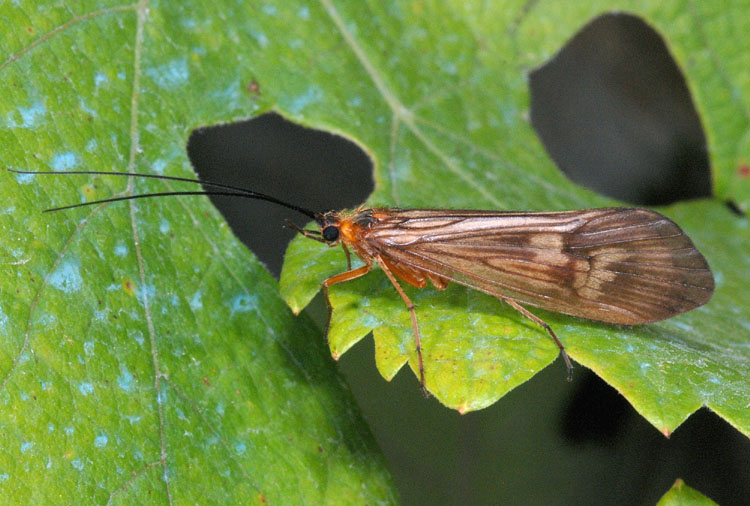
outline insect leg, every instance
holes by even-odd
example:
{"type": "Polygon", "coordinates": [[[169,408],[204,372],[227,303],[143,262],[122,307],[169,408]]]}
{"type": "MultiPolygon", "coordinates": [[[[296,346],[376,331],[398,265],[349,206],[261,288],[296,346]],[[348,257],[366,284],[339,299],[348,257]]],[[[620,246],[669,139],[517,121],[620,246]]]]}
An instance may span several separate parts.
{"type": "Polygon", "coordinates": [[[422,352],[420,334],[414,305],[411,300],[400,285],[391,271],[383,260],[379,256],[375,256],[375,259],[388,277],[405,303],[410,313],[415,340],[419,368],[421,388],[425,397],[430,397],[426,388],[425,381],[425,373],[422,352]]]}
{"type": "Polygon", "coordinates": [[[351,256],[349,250],[346,245],[342,242],[341,245],[345,253],[347,261],[347,266],[348,270],[352,270],[351,263],[351,256]]]}
{"type": "Polygon", "coordinates": [[[328,335],[328,331],[330,327],[330,323],[332,315],[332,306],[329,298],[328,287],[334,284],[345,282],[361,277],[368,273],[372,268],[372,264],[371,261],[365,265],[358,268],[341,273],[328,278],[322,282],[322,287],[328,309],[328,317],[326,327],[326,336],[328,335]]]}
{"type": "Polygon", "coordinates": [[[540,318],[535,315],[520,305],[515,300],[505,297],[497,296],[503,301],[510,305],[514,309],[523,315],[536,323],[546,330],[551,336],[558,347],[567,367],[568,377],[568,381],[572,381],[573,367],[570,359],[566,351],[564,346],[558,338],[550,326],[540,318]]]}

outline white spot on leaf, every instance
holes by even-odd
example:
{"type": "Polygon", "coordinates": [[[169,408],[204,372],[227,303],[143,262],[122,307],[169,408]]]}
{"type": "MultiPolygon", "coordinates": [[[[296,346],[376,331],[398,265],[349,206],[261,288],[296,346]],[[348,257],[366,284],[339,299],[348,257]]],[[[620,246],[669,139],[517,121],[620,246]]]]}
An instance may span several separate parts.
{"type": "Polygon", "coordinates": [[[132,390],[134,377],[129,371],[125,365],[121,365],[120,369],[121,373],[117,380],[118,385],[122,390],[130,392],[132,390]]]}
{"type": "Polygon", "coordinates": [[[185,84],[189,78],[189,70],[187,58],[179,58],[157,67],[146,69],[145,74],[152,78],[155,84],[161,88],[174,88],[185,84]]]}
{"type": "Polygon", "coordinates": [[[109,78],[104,74],[100,72],[99,72],[95,74],[94,79],[94,83],[96,88],[99,88],[100,86],[109,82],[109,78]]]}
{"type": "Polygon", "coordinates": [[[239,295],[232,299],[231,306],[231,313],[232,317],[236,312],[246,312],[257,309],[257,297],[249,295],[239,295]]]}
{"type": "Polygon", "coordinates": [[[289,105],[289,109],[291,113],[296,114],[300,113],[311,104],[319,102],[322,100],[324,94],[322,89],[317,86],[310,86],[304,93],[292,99],[289,105]]]}
{"type": "Polygon", "coordinates": [[[64,153],[56,154],[52,159],[50,164],[53,171],[64,171],[72,169],[79,165],[79,161],[78,157],[75,153],[69,152],[64,153]]]}
{"type": "Polygon", "coordinates": [[[80,290],[82,283],[82,278],[80,272],[80,266],[78,260],[74,259],[67,259],[62,261],[55,271],[49,277],[49,284],[55,288],[66,293],[71,293],[80,290]]]}
{"type": "Polygon", "coordinates": [[[93,393],[94,389],[93,385],[88,382],[84,382],[80,384],[78,388],[82,395],[87,396],[93,393]]]}
{"type": "Polygon", "coordinates": [[[195,292],[189,303],[190,307],[193,311],[196,311],[202,309],[203,305],[202,304],[202,292],[200,289],[195,292]]]}
{"type": "Polygon", "coordinates": [[[123,257],[127,255],[128,251],[128,248],[124,243],[120,242],[115,246],[114,250],[114,254],[117,256],[123,257]]]}
{"type": "Polygon", "coordinates": [[[41,102],[36,102],[28,107],[20,107],[16,110],[21,117],[21,123],[16,123],[12,119],[8,123],[8,127],[32,128],[38,126],[46,113],[46,106],[41,102]]]}
{"type": "Polygon", "coordinates": [[[102,448],[106,446],[108,442],[108,440],[107,436],[102,434],[102,435],[97,436],[94,441],[94,446],[98,448],[102,448]]]}

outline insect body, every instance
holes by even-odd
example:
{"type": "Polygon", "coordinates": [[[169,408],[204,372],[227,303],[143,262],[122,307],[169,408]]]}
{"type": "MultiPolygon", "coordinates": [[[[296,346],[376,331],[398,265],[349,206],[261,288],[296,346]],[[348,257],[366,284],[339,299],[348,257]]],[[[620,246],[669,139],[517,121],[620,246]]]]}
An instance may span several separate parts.
{"type": "Polygon", "coordinates": [[[659,321],[706,304],[713,292],[714,281],[706,260],[677,225],[655,211],[635,208],[610,208],[544,213],[429,209],[428,210],[381,209],[359,209],[352,213],[329,212],[316,216],[319,231],[298,230],[306,236],[334,246],[338,244],[351,249],[365,262],[364,266],[331,277],[322,283],[326,294],[329,286],[366,275],[376,263],[385,273],[404,301],[411,314],[422,385],[424,389],[424,367],[421,352],[421,341],[414,305],[397,281],[424,288],[428,282],[441,291],[452,281],[497,297],[547,330],[559,348],[570,373],[572,366],[563,345],[548,324],[524,308],[523,304],[606,323],[633,325],[659,321]]]}
{"type": "Polygon", "coordinates": [[[219,190],[156,193],[125,196],[51,209],[55,211],[100,203],[159,196],[207,194],[235,196],[269,201],[294,210],[316,221],[317,231],[290,225],[304,236],[331,246],[341,245],[350,260],[350,248],[366,265],[340,273],[325,280],[322,285],[330,311],[329,286],[364,276],[378,264],[403,300],[411,316],[422,389],[427,395],[420,334],[415,307],[398,280],[421,289],[430,283],[440,291],[453,282],[493,295],[545,329],[556,343],[570,373],[572,365],[563,345],[549,325],[523,306],[527,305],[592,320],[615,324],[634,325],[659,321],[706,304],[714,291],[714,281],[707,262],[688,237],[674,222],[654,211],[637,208],[608,208],[558,212],[518,212],[424,209],[363,208],[352,211],[316,213],[263,194],[227,185],[167,176],[85,171],[81,172],[19,172],[27,174],[88,174],[142,177],[199,183],[219,190]]]}

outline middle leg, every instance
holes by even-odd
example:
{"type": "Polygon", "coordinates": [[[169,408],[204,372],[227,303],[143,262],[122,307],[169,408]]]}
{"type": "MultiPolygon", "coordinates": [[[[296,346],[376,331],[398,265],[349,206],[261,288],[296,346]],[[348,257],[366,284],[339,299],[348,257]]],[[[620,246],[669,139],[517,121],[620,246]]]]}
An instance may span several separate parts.
{"type": "Polygon", "coordinates": [[[429,398],[429,393],[426,388],[425,379],[425,372],[423,360],[420,334],[414,305],[411,300],[402,288],[386,263],[380,256],[375,256],[375,259],[378,263],[396,289],[406,305],[410,313],[415,340],[416,349],[418,358],[418,364],[420,376],[420,383],[424,396],[429,398]]]}

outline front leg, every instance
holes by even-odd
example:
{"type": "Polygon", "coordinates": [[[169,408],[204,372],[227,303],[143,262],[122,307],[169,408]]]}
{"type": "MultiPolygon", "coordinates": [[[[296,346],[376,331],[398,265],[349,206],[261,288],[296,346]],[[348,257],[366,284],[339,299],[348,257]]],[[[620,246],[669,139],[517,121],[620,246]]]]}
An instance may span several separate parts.
{"type": "MultiPolygon", "coordinates": [[[[372,263],[371,261],[362,266],[330,277],[323,281],[322,286],[328,310],[328,316],[326,328],[326,336],[328,336],[332,314],[332,307],[329,296],[328,287],[335,284],[352,280],[363,276],[372,270],[372,263]]],[[[334,358],[339,359],[336,355],[334,358]]]]}

